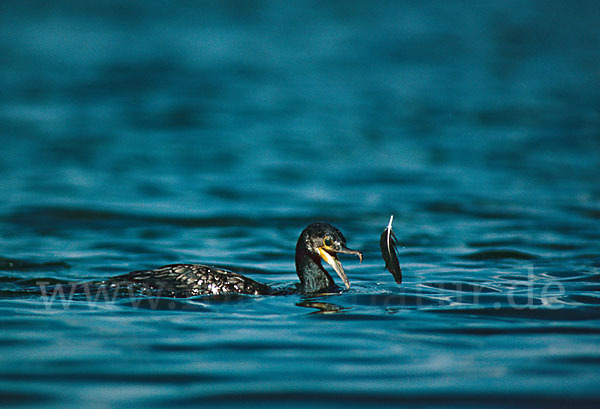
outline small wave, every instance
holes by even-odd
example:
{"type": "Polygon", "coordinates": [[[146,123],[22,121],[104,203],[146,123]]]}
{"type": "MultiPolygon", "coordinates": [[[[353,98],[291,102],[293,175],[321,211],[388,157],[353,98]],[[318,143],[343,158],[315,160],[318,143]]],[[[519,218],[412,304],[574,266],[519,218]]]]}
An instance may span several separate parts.
{"type": "Polygon", "coordinates": [[[53,271],[59,269],[68,269],[72,267],[68,263],[61,261],[35,262],[17,259],[7,258],[0,256],[0,270],[7,271],[53,271]]]}
{"type": "Polygon", "coordinates": [[[564,396],[536,394],[514,393],[507,398],[507,394],[491,392],[483,393],[468,393],[461,391],[453,393],[386,393],[364,392],[354,387],[354,391],[336,390],[330,391],[291,389],[280,388],[276,390],[262,391],[248,391],[230,390],[218,394],[214,393],[190,394],[170,399],[159,400],[152,406],[161,407],[176,405],[181,406],[195,406],[199,401],[207,405],[228,406],[237,406],[241,404],[252,407],[263,407],[267,401],[272,407],[288,406],[292,401],[297,407],[331,407],[333,402],[340,407],[367,407],[371,406],[382,407],[446,407],[459,408],[484,406],[490,408],[519,407],[562,408],[568,407],[579,408],[597,408],[600,401],[598,396],[582,396],[568,395],[564,396]],[[508,398],[510,404],[506,404],[508,398]]]}
{"type": "Polygon", "coordinates": [[[56,397],[44,393],[40,393],[29,391],[31,390],[21,392],[19,391],[9,391],[0,389],[0,404],[7,405],[13,405],[17,404],[19,405],[36,404],[51,405],[53,401],[57,401],[56,397]]]}
{"type": "Polygon", "coordinates": [[[412,307],[444,306],[450,303],[445,299],[438,298],[420,294],[401,293],[399,294],[375,294],[350,294],[341,296],[335,299],[342,301],[344,305],[349,306],[357,305],[364,306],[391,307],[399,307],[397,306],[412,307]]]}
{"type": "Polygon", "coordinates": [[[474,261],[497,260],[509,259],[520,260],[531,260],[539,258],[537,255],[530,253],[516,250],[504,249],[494,249],[492,250],[483,250],[474,252],[461,256],[462,259],[470,260],[474,261]]]}
{"type": "Polygon", "coordinates": [[[183,311],[206,312],[211,312],[211,309],[202,305],[184,300],[170,298],[148,297],[139,297],[135,298],[122,296],[124,297],[118,299],[118,305],[125,307],[132,307],[136,309],[159,311],[183,311]]]}
{"type": "Polygon", "coordinates": [[[476,293],[489,293],[500,292],[500,290],[492,287],[475,284],[473,284],[466,282],[428,282],[421,285],[425,287],[430,287],[439,289],[459,292],[476,293]]]}
{"type": "Polygon", "coordinates": [[[32,206],[14,212],[8,216],[7,221],[22,226],[45,232],[58,230],[73,229],[86,229],[90,228],[107,230],[117,227],[157,224],[188,227],[238,227],[242,226],[249,227],[261,226],[262,220],[256,218],[227,215],[200,215],[155,213],[144,211],[134,212],[130,210],[119,210],[64,206],[32,206]]]}
{"type": "MultiPolygon", "coordinates": [[[[435,312],[440,314],[463,315],[486,317],[508,318],[521,320],[525,323],[533,321],[544,322],[556,322],[560,321],[569,322],[580,322],[597,320],[598,316],[597,307],[571,308],[551,308],[543,306],[540,300],[530,300],[523,297],[519,300],[512,303],[514,305],[496,303],[492,306],[482,305],[436,309],[435,312]]],[[[550,332],[554,331],[558,333],[562,331],[566,331],[570,329],[577,333],[589,331],[587,333],[600,332],[600,330],[591,326],[585,325],[581,331],[576,326],[563,328],[547,327],[550,332]]],[[[540,328],[536,326],[533,328],[540,328]]]]}
{"type": "Polygon", "coordinates": [[[587,305],[600,305],[600,293],[598,296],[592,295],[586,295],[580,294],[578,295],[571,295],[567,298],[571,301],[572,301],[587,305]]]}

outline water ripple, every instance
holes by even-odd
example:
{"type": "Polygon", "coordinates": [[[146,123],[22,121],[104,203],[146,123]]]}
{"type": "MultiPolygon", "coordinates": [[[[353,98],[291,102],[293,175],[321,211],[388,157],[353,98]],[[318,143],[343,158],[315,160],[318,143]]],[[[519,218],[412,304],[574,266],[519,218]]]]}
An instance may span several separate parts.
{"type": "Polygon", "coordinates": [[[527,252],[517,250],[503,249],[493,249],[489,250],[482,250],[470,253],[462,256],[461,258],[468,260],[478,261],[499,260],[507,259],[522,260],[533,260],[539,258],[535,254],[527,252]]]}
{"type": "Polygon", "coordinates": [[[72,268],[69,264],[63,261],[57,261],[35,262],[26,260],[12,259],[13,258],[0,257],[0,270],[7,271],[19,271],[23,272],[32,271],[52,271],[72,268]]]}

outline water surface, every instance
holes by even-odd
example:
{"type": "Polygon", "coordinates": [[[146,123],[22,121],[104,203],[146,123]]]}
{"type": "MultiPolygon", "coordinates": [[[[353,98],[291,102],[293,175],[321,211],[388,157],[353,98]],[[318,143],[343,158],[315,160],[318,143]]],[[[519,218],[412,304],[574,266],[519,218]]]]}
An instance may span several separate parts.
{"type": "Polygon", "coordinates": [[[198,407],[366,407],[590,407],[600,407],[600,109],[600,10],[595,1],[469,2],[170,2],[87,2],[3,1],[0,7],[0,189],[0,404],[4,407],[198,407]],[[313,221],[328,221],[343,231],[350,247],[363,250],[364,262],[343,258],[352,289],[322,296],[204,297],[178,300],[136,297],[97,302],[65,293],[42,296],[38,286],[100,280],[120,273],[178,262],[200,262],[225,267],[279,287],[296,282],[292,253],[300,230],[313,221]],[[390,214],[394,214],[404,276],[400,287],[384,269],[377,242],[390,214]]]}

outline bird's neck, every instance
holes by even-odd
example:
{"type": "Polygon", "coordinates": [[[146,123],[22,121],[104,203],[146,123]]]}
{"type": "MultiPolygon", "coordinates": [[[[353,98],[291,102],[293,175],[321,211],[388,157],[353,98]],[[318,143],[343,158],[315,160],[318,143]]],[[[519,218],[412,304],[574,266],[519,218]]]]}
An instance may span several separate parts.
{"type": "Polygon", "coordinates": [[[302,246],[297,246],[296,251],[296,270],[300,280],[300,288],[303,293],[316,293],[329,291],[335,288],[335,284],[332,278],[323,267],[320,260],[312,258],[310,254],[306,248],[302,246]]]}

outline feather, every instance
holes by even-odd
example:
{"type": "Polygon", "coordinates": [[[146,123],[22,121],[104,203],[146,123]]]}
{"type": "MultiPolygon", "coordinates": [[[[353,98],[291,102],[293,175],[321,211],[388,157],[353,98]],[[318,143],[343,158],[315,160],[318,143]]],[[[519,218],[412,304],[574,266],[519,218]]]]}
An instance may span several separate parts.
{"type": "Polygon", "coordinates": [[[397,247],[398,243],[397,239],[392,229],[393,215],[392,215],[388,224],[384,231],[382,233],[380,239],[380,246],[382,255],[385,262],[385,268],[389,270],[394,277],[397,284],[402,284],[402,274],[398,258],[398,251],[397,247]]]}

